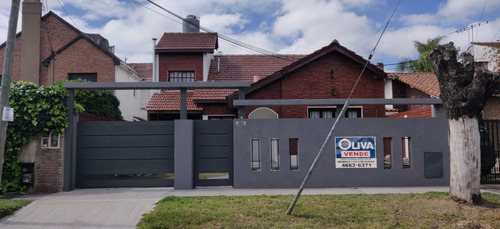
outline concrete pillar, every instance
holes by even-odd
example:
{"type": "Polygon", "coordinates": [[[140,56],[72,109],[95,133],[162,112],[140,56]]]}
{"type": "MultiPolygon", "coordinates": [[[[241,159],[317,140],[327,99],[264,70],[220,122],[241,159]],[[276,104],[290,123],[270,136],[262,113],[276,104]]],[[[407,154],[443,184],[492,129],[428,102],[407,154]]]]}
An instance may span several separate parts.
{"type": "Polygon", "coordinates": [[[179,190],[194,189],[194,124],[193,120],[174,120],[174,177],[174,189],[179,190]]]}

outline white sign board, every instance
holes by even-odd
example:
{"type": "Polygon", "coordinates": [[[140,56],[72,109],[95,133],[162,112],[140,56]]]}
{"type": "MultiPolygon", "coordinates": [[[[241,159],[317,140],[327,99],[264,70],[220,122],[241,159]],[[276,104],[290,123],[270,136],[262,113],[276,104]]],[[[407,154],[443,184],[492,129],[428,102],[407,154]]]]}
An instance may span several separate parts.
{"type": "Polygon", "coordinates": [[[336,151],[336,168],[377,168],[376,149],[376,142],[375,137],[335,137],[336,151]]]}
{"type": "Polygon", "coordinates": [[[3,111],[2,121],[14,121],[14,109],[9,107],[5,107],[4,106],[3,111]]]}

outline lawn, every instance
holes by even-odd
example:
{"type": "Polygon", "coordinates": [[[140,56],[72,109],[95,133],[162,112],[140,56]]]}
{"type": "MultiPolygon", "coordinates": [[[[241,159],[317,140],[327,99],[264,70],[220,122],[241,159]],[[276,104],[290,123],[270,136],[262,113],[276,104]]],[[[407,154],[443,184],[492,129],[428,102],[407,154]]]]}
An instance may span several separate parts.
{"type": "Polygon", "coordinates": [[[4,199],[0,199],[0,218],[4,217],[4,216],[12,214],[17,210],[24,206],[32,202],[28,200],[16,200],[4,199]]]}
{"type": "Polygon", "coordinates": [[[286,215],[287,208],[294,197],[290,195],[284,196],[250,196],[184,197],[167,197],[159,202],[152,212],[144,216],[137,228],[396,228],[500,228],[500,194],[482,193],[483,201],[479,206],[473,206],[458,204],[450,200],[447,193],[427,193],[425,194],[388,194],[366,195],[325,195],[303,196],[302,195],[291,216],[286,215]]]}

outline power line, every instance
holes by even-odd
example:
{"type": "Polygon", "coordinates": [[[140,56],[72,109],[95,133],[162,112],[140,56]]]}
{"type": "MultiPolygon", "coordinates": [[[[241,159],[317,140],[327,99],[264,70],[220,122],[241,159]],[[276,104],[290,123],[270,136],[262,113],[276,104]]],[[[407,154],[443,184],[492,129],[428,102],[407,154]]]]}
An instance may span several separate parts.
{"type": "Polygon", "coordinates": [[[67,11],[63,5],[60,1],[61,0],[57,0],[60,5],[64,11],[69,17],[77,29],[79,29],[77,25],[71,16],[67,11]]]}
{"type": "MultiPolygon", "coordinates": [[[[229,37],[223,34],[218,33],[218,37],[228,42],[233,44],[261,54],[272,56],[276,58],[283,59],[289,61],[295,61],[295,59],[289,58],[285,56],[278,54],[278,53],[263,49],[237,40],[229,37]]],[[[147,0],[149,2],[157,7],[170,14],[186,23],[188,23],[193,26],[197,27],[204,31],[208,33],[216,33],[216,32],[205,27],[197,25],[192,22],[186,20],[182,17],[167,9],[157,4],[151,0],[147,0]]]]}
{"type": "Polygon", "coordinates": [[[289,215],[292,213],[293,209],[299,198],[303,190],[319,159],[322,153],[336,126],[340,119],[344,114],[349,104],[349,101],[352,96],[355,89],[358,84],[361,77],[371,60],[379,43],[387,28],[393,16],[401,1],[399,0],[391,14],[383,30],[378,39],[365,64],[354,85],[342,108],[340,113],[337,117],[322,145],[318,153],[300,187],[299,190],[291,204],[286,214],[289,215]]]}

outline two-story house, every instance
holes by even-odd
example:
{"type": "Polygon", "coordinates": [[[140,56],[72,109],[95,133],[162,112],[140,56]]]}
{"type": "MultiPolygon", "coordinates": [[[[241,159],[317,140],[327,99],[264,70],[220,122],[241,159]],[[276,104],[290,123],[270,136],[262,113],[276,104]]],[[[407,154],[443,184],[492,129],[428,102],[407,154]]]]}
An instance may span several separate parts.
{"type": "MultiPolygon", "coordinates": [[[[308,55],[230,55],[214,54],[218,46],[218,37],[216,33],[165,33],[156,46],[155,51],[158,62],[158,81],[163,82],[194,82],[207,81],[211,82],[232,81],[245,81],[252,82],[251,87],[245,90],[246,98],[251,99],[342,99],[348,96],[366,61],[360,56],[341,45],[335,40],[330,44],[308,55]]],[[[236,117],[237,109],[232,106],[232,101],[238,97],[235,90],[223,89],[212,90],[205,89],[187,91],[187,97],[188,119],[231,119],[236,117]]],[[[334,118],[338,109],[334,106],[307,106],[273,107],[246,107],[246,118],[334,118]]],[[[180,91],[164,90],[153,95],[147,107],[149,120],[170,120],[179,118],[179,106],[180,91]]],[[[354,92],[352,98],[384,98],[384,79],[388,76],[383,70],[372,64],[368,64],[366,71],[362,75],[357,88],[354,92]]],[[[346,113],[346,117],[385,117],[385,106],[379,105],[349,107],[346,113]]]]}

